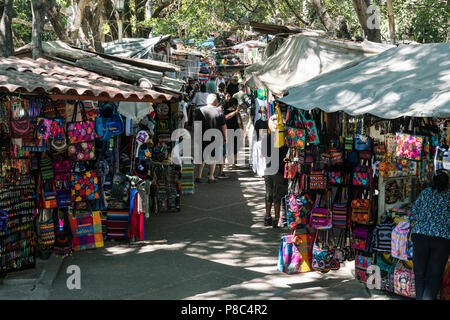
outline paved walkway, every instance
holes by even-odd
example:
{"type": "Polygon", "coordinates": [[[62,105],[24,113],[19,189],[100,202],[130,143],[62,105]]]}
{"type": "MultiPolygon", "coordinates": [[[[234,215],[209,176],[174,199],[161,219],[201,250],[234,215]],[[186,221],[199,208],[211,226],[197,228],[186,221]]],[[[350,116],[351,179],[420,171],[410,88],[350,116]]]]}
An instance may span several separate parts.
{"type": "MultiPolygon", "coordinates": [[[[21,298],[48,299],[257,299],[388,299],[393,297],[371,295],[365,287],[353,278],[353,262],[346,263],[339,271],[322,274],[315,272],[293,275],[286,275],[276,270],[280,238],[287,230],[263,227],[264,205],[264,181],[245,168],[228,173],[230,178],[211,184],[197,184],[195,194],[182,196],[181,212],[153,214],[148,221],[146,241],[129,245],[117,242],[106,242],[105,248],[74,253],[73,257],[65,258],[53,285],[37,291],[36,286],[30,288],[30,284],[24,284],[22,292],[19,286],[0,286],[0,298],[14,298],[14,289],[21,298]],[[81,290],[68,290],[66,283],[69,276],[66,271],[69,265],[78,265],[81,271],[81,290]]],[[[205,178],[208,170],[204,171],[205,178]]]]}

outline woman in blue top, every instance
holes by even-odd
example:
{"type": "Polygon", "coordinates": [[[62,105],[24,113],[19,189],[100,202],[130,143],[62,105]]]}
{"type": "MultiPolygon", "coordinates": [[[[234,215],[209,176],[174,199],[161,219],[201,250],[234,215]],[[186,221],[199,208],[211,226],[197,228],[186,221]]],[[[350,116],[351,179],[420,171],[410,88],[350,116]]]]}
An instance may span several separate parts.
{"type": "Polygon", "coordinates": [[[450,252],[450,201],[449,178],[446,170],[439,170],[433,179],[432,187],[424,189],[416,200],[412,211],[413,215],[412,220],[414,224],[412,231],[413,251],[413,262],[415,278],[416,300],[432,300],[436,299],[442,283],[442,278],[450,252]]]}

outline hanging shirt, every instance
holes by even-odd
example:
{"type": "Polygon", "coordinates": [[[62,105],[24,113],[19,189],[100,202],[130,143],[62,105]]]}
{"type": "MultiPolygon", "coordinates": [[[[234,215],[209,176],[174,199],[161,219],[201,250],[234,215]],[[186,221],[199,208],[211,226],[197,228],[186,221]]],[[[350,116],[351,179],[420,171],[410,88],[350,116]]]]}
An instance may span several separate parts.
{"type": "Polygon", "coordinates": [[[426,188],[421,193],[415,202],[412,211],[413,215],[412,220],[416,222],[411,232],[414,233],[436,237],[440,237],[450,239],[450,189],[439,193],[437,190],[430,188],[426,188]]]}

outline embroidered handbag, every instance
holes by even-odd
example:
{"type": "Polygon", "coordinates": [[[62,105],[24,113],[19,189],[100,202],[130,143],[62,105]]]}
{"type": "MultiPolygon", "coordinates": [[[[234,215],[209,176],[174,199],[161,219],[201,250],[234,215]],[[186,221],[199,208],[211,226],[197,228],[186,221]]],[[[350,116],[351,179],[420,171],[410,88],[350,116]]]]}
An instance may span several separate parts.
{"type": "Polygon", "coordinates": [[[58,208],[70,207],[72,205],[72,201],[71,190],[56,190],[56,194],[57,204],[58,208]]]}
{"type": "Polygon", "coordinates": [[[301,194],[290,194],[285,197],[286,208],[287,210],[288,220],[289,226],[292,222],[296,222],[298,224],[306,224],[307,220],[306,219],[311,210],[312,205],[310,196],[307,194],[299,195],[301,194]]]}
{"type": "Polygon", "coordinates": [[[408,261],[407,248],[408,237],[410,229],[410,223],[407,221],[400,221],[394,229],[393,229],[391,237],[391,255],[399,260],[403,260],[408,261]]]}
{"type": "Polygon", "coordinates": [[[297,235],[295,234],[283,236],[281,242],[279,252],[277,270],[288,274],[303,273],[312,271],[312,248],[314,239],[312,235],[308,233],[297,235]]]}
{"type": "Polygon", "coordinates": [[[342,185],[346,183],[346,176],[344,172],[343,171],[331,170],[327,172],[328,177],[327,182],[327,183],[331,185],[342,185]]]}
{"type": "Polygon", "coordinates": [[[415,283],[415,278],[413,270],[407,267],[404,263],[400,261],[395,267],[394,276],[394,291],[396,294],[412,298],[416,298],[415,283]]]}
{"type": "Polygon", "coordinates": [[[353,242],[352,247],[353,249],[365,252],[370,252],[370,235],[369,230],[367,227],[363,226],[356,226],[353,230],[353,242]]]}
{"type": "Polygon", "coordinates": [[[76,103],[74,109],[72,117],[72,122],[68,123],[67,128],[67,134],[70,144],[74,144],[82,142],[93,141],[95,138],[95,120],[87,120],[86,112],[83,104],[81,101],[76,103]],[[77,112],[77,108],[80,103],[81,109],[82,121],[76,121],[77,112]]]}
{"type": "Polygon", "coordinates": [[[330,249],[328,236],[329,231],[327,229],[326,234],[326,238],[325,242],[320,244],[318,241],[318,232],[317,230],[313,246],[312,255],[312,269],[323,273],[327,273],[331,270],[338,270],[340,267],[339,261],[335,258],[333,249],[330,249]]]}
{"type": "Polygon", "coordinates": [[[28,100],[16,99],[10,101],[5,104],[9,107],[11,112],[10,120],[10,124],[11,136],[14,138],[20,138],[27,135],[30,128],[30,122],[28,108],[27,104],[28,100]]]}
{"type": "Polygon", "coordinates": [[[69,159],[73,162],[80,161],[84,161],[95,160],[95,145],[94,141],[90,141],[88,142],[84,142],[75,144],[71,144],[68,149],[68,153],[69,159]]]}
{"type": "Polygon", "coordinates": [[[369,199],[355,199],[351,201],[351,221],[360,224],[372,224],[372,219],[371,200],[369,195],[369,199]]]}
{"type": "Polygon", "coordinates": [[[52,138],[51,134],[52,124],[54,122],[50,119],[39,117],[37,119],[37,131],[39,139],[46,141],[52,138]]]}
{"type": "Polygon", "coordinates": [[[331,192],[327,192],[326,198],[328,203],[326,208],[319,207],[322,196],[317,193],[315,205],[311,212],[310,219],[310,226],[317,230],[324,230],[332,228],[332,222],[331,201],[331,192]]]}
{"type": "Polygon", "coordinates": [[[348,212],[347,189],[340,187],[337,192],[335,196],[335,200],[333,201],[332,210],[332,219],[333,227],[341,229],[346,229],[347,225],[348,212]]]}
{"type": "Polygon", "coordinates": [[[342,152],[337,151],[333,151],[331,152],[330,153],[330,164],[333,165],[338,165],[343,164],[344,161],[342,152]]]}
{"type": "Polygon", "coordinates": [[[306,145],[306,130],[298,125],[302,123],[297,120],[298,111],[295,109],[288,110],[285,129],[286,130],[285,139],[286,139],[285,144],[290,148],[304,149],[306,145]]]}
{"type": "Polygon", "coordinates": [[[358,134],[356,135],[355,136],[355,150],[359,151],[370,150],[371,144],[371,139],[370,137],[358,134]]]}
{"type": "Polygon", "coordinates": [[[423,137],[417,136],[401,133],[396,133],[396,143],[395,156],[399,158],[405,158],[410,160],[419,161],[421,160],[421,157],[423,145],[423,137]]]}
{"type": "Polygon", "coordinates": [[[71,230],[73,235],[72,244],[74,251],[78,251],[82,250],[99,248],[104,246],[102,224],[101,220],[100,211],[92,211],[88,203],[88,210],[84,211],[78,210],[74,207],[72,212],[69,212],[69,221],[71,230]]]}
{"type": "Polygon", "coordinates": [[[373,260],[372,257],[363,256],[358,254],[355,258],[355,275],[356,279],[360,281],[360,282],[367,283],[368,277],[367,269],[373,264],[373,260]]]}
{"type": "Polygon", "coordinates": [[[309,189],[312,190],[325,190],[327,187],[327,180],[324,169],[321,171],[311,171],[309,177],[309,189]]]}
{"type": "Polygon", "coordinates": [[[98,184],[98,179],[96,173],[93,169],[92,171],[86,171],[83,173],[79,173],[73,172],[71,178],[71,182],[72,202],[79,202],[89,200],[96,200],[100,199],[100,196],[98,184]]]}
{"type": "Polygon", "coordinates": [[[319,136],[315,121],[313,120],[307,120],[304,115],[301,111],[298,111],[299,115],[300,114],[303,121],[303,125],[306,129],[306,142],[309,144],[318,144],[320,143],[319,138],[319,136]]]}
{"type": "Polygon", "coordinates": [[[55,180],[59,180],[60,181],[65,180],[65,181],[69,180],[70,182],[71,178],[71,164],[69,160],[65,160],[64,158],[60,159],[54,158],[54,170],[55,180]]]}
{"type": "Polygon", "coordinates": [[[357,166],[353,174],[353,186],[360,187],[367,187],[371,186],[372,180],[372,170],[370,167],[362,165],[363,166],[357,166]]]}

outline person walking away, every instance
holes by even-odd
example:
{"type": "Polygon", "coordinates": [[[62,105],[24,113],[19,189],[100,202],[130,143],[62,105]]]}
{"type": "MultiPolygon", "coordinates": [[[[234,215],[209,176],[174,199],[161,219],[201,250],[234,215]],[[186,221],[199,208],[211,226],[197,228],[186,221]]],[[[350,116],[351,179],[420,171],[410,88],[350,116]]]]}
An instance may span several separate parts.
{"type": "Polygon", "coordinates": [[[206,83],[206,89],[207,93],[217,93],[217,91],[216,78],[215,76],[211,76],[209,80],[206,83]]]}
{"type": "Polygon", "coordinates": [[[264,226],[268,226],[272,225],[273,228],[278,228],[278,222],[280,217],[281,203],[282,198],[287,194],[288,185],[287,181],[284,177],[284,160],[288,151],[286,146],[279,148],[279,155],[278,159],[273,159],[271,156],[271,146],[273,146],[275,139],[276,126],[277,116],[275,115],[269,119],[268,125],[272,134],[268,134],[267,145],[268,161],[266,161],[266,170],[264,178],[265,182],[265,204],[266,212],[264,220],[264,226]],[[272,160],[278,161],[278,167],[275,174],[267,172],[267,168],[277,165],[272,160]],[[272,203],[274,208],[274,220],[272,217],[271,213],[272,203]]]}
{"type": "MultiPolygon", "coordinates": [[[[226,142],[226,130],[227,130],[225,118],[223,111],[217,106],[218,102],[216,94],[209,94],[207,98],[207,105],[204,107],[196,109],[195,121],[200,121],[202,124],[202,138],[208,129],[217,129],[221,131],[223,139],[223,149],[226,142]]],[[[202,163],[199,165],[197,177],[194,181],[198,183],[202,183],[202,175],[205,164],[205,159],[203,155],[205,149],[209,144],[213,143],[214,140],[210,142],[202,140],[202,163]]],[[[214,160],[210,162],[209,171],[209,177],[208,182],[211,183],[217,182],[214,178],[214,174],[216,165],[216,161],[214,160]]],[[[215,156],[215,152],[213,149],[211,156],[214,158],[215,156]]]]}
{"type": "Polygon", "coordinates": [[[197,107],[195,108],[200,108],[206,106],[207,104],[207,98],[209,94],[206,91],[206,86],[205,84],[201,84],[200,87],[200,91],[196,92],[192,101],[192,105],[193,104],[197,107]]]}
{"type": "Polygon", "coordinates": [[[432,187],[424,189],[414,203],[411,220],[412,224],[413,261],[415,280],[416,300],[432,300],[436,299],[441,286],[444,269],[450,253],[450,201],[449,178],[447,171],[443,170],[439,170],[433,178],[432,187]]]}
{"type": "MultiPolygon", "coordinates": [[[[224,112],[226,122],[227,126],[227,129],[233,130],[233,132],[239,128],[238,119],[239,110],[238,103],[236,99],[232,98],[226,108],[224,112]]],[[[238,137],[234,135],[233,142],[233,146],[230,146],[230,141],[226,147],[227,153],[233,151],[232,169],[236,169],[237,156],[238,152],[238,137]]],[[[223,162],[220,166],[219,177],[224,178],[227,176],[223,172],[225,164],[225,156],[224,154],[223,162]]]]}
{"type": "Polygon", "coordinates": [[[239,87],[238,78],[237,76],[233,76],[230,80],[226,90],[230,95],[232,98],[233,96],[233,95],[239,92],[239,87]]]}
{"type": "Polygon", "coordinates": [[[222,110],[225,110],[226,98],[226,93],[225,91],[226,87],[224,83],[220,83],[218,87],[217,97],[218,99],[218,103],[220,107],[221,105],[222,110]]]}

